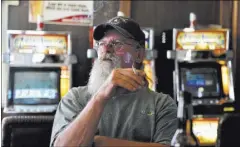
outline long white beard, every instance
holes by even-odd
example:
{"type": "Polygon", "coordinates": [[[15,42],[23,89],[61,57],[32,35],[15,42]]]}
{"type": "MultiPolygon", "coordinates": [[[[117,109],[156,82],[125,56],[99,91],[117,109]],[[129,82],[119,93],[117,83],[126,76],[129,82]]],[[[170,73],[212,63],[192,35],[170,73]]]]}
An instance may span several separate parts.
{"type": "Polygon", "coordinates": [[[120,66],[121,62],[119,58],[115,56],[114,57],[107,54],[105,58],[104,56],[105,60],[107,58],[113,60],[111,61],[105,61],[100,58],[101,59],[96,59],[93,64],[92,70],[91,70],[89,79],[88,84],[88,92],[92,95],[96,93],[101,86],[107,79],[108,77],[111,73],[113,69],[121,67],[120,66]]]}

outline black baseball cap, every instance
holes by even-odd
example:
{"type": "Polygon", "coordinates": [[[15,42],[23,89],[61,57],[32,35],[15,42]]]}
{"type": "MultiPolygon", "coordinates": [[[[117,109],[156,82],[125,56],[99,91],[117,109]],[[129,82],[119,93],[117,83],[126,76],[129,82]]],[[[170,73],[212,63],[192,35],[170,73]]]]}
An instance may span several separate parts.
{"type": "Polygon", "coordinates": [[[101,40],[104,36],[107,31],[111,29],[115,29],[116,30],[120,33],[127,38],[130,38],[136,40],[140,45],[144,46],[145,42],[145,35],[143,31],[141,29],[138,23],[135,21],[133,19],[121,16],[118,16],[111,19],[105,23],[98,25],[94,30],[93,34],[93,38],[97,41],[101,40]]]}

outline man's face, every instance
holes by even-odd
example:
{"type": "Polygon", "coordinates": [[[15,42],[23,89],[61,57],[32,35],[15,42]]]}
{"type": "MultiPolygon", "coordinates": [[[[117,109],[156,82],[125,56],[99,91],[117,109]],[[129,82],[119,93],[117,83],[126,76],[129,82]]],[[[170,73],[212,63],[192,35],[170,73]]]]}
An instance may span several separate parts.
{"type": "Polygon", "coordinates": [[[106,33],[102,40],[99,41],[97,50],[98,54],[98,59],[95,60],[91,71],[89,80],[88,85],[89,93],[94,94],[106,80],[107,78],[110,74],[113,69],[118,68],[131,68],[137,56],[136,43],[135,41],[128,39],[127,39],[121,35],[121,34],[114,30],[111,30],[106,33]]]}
{"type": "Polygon", "coordinates": [[[135,60],[137,55],[136,44],[137,44],[134,40],[128,39],[127,39],[121,35],[121,34],[114,30],[112,30],[107,32],[103,39],[101,39],[98,43],[98,50],[97,48],[99,58],[97,59],[101,60],[111,62],[111,57],[118,59],[118,61],[119,63],[117,68],[131,68],[133,63],[135,60]]]}

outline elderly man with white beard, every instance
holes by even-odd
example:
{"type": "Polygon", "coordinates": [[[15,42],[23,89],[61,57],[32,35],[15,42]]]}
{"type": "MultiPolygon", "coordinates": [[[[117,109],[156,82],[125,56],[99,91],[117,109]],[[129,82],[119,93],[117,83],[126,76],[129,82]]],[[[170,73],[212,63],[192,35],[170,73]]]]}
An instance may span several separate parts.
{"type": "Polygon", "coordinates": [[[99,25],[95,28],[93,36],[97,43],[98,58],[94,62],[90,75],[88,85],[71,88],[69,92],[62,98],[56,112],[53,126],[50,146],[54,146],[58,147],[62,146],[67,147],[90,146],[149,146],[147,147],[156,146],[162,147],[169,146],[172,138],[177,128],[177,107],[174,101],[169,95],[152,91],[148,87],[146,76],[143,70],[142,63],[144,59],[145,49],[144,51],[145,36],[140,27],[133,19],[122,17],[115,17],[105,23],[99,25]]]}

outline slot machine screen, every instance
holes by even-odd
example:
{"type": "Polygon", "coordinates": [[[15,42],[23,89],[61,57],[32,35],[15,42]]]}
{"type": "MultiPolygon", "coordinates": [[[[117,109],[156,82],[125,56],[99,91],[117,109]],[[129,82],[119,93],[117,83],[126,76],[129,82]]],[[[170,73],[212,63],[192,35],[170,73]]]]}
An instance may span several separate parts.
{"type": "Polygon", "coordinates": [[[194,134],[197,138],[199,141],[200,145],[215,145],[217,138],[217,134],[218,124],[219,118],[215,117],[217,118],[197,118],[193,119],[193,127],[192,129],[194,134]]]}
{"type": "Polygon", "coordinates": [[[18,104],[22,105],[37,104],[55,104],[59,102],[60,96],[60,69],[44,69],[41,68],[33,70],[34,69],[25,69],[27,70],[22,69],[14,70],[11,74],[11,101],[13,105],[18,105],[18,104]]]}
{"type": "Polygon", "coordinates": [[[218,73],[219,71],[215,68],[209,68],[205,67],[199,68],[195,67],[197,68],[181,68],[181,88],[184,92],[184,90],[190,92],[194,98],[219,98],[221,97],[220,80],[218,73]]]}

